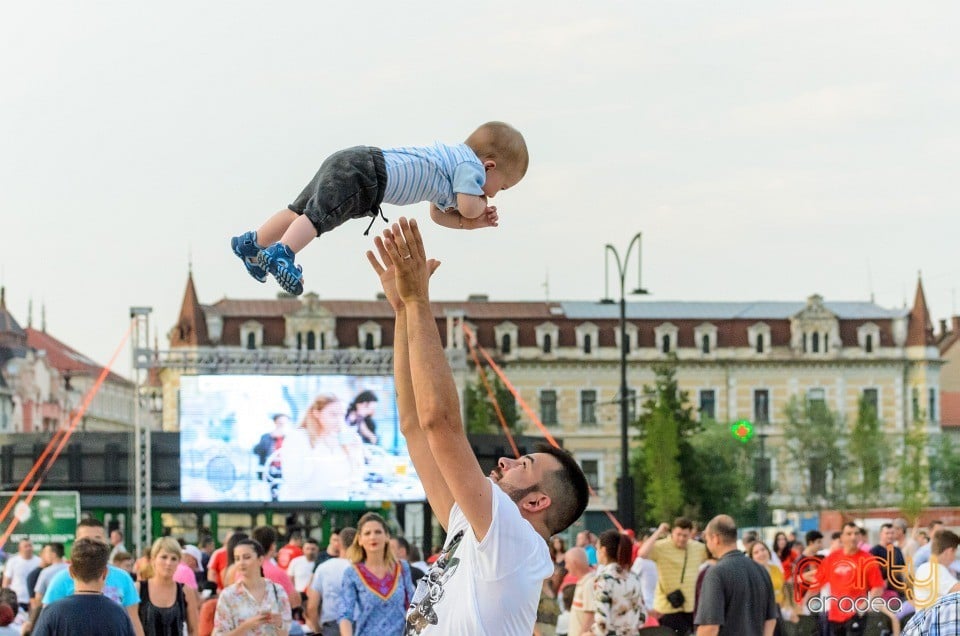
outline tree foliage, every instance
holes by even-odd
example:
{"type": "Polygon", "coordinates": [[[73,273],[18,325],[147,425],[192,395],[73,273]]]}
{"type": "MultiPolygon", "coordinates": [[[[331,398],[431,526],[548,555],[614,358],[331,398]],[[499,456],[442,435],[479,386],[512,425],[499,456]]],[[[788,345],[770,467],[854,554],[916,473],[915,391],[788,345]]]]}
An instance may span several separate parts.
{"type": "Polygon", "coordinates": [[[800,396],[792,396],[785,409],[785,418],[783,429],[786,451],[792,468],[800,480],[799,491],[811,509],[826,505],[836,508],[845,508],[848,493],[846,475],[847,461],[843,449],[846,439],[842,417],[838,414],[829,410],[821,400],[810,400],[800,396]]]}
{"type": "Polygon", "coordinates": [[[937,492],[945,498],[944,504],[951,506],[960,505],[960,452],[948,434],[941,434],[936,445],[937,451],[930,459],[931,467],[930,474],[931,484],[937,492]]]}
{"type": "Polygon", "coordinates": [[[929,464],[927,460],[927,448],[928,436],[926,430],[926,422],[921,418],[908,425],[903,442],[903,450],[900,460],[899,467],[898,492],[902,494],[901,509],[904,515],[908,520],[913,521],[929,503],[929,464]]]}
{"type": "Polygon", "coordinates": [[[732,515],[736,519],[746,519],[749,506],[749,496],[753,489],[752,470],[750,458],[756,438],[745,444],[732,436],[727,425],[710,422],[705,423],[702,431],[691,437],[692,463],[696,468],[685,474],[683,480],[685,489],[687,506],[685,513],[692,518],[710,519],[720,513],[732,515]]]}
{"type": "MultiPolygon", "coordinates": [[[[498,433],[502,431],[494,405],[483,383],[479,379],[474,382],[467,382],[465,389],[465,401],[466,427],[467,433],[476,434],[498,433]]],[[[508,428],[512,434],[518,435],[522,432],[519,427],[519,413],[515,398],[499,377],[485,369],[484,372],[496,399],[508,428]]]]}
{"type": "Polygon", "coordinates": [[[847,448],[851,466],[849,490],[854,504],[861,508],[873,507],[879,503],[879,495],[884,492],[882,484],[882,477],[885,467],[890,463],[890,445],[883,431],[883,426],[875,407],[862,396],[859,402],[857,420],[849,436],[847,448]]]}

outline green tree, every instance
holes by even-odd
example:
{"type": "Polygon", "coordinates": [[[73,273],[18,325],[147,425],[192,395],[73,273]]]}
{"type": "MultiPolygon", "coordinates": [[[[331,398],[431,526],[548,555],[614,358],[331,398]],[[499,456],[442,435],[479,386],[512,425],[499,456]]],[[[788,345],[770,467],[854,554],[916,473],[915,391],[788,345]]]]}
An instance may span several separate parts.
{"type": "Polygon", "coordinates": [[[691,438],[692,462],[697,468],[685,475],[684,484],[687,507],[685,511],[692,518],[709,519],[721,513],[728,514],[737,519],[745,519],[748,506],[748,497],[753,490],[753,483],[749,477],[752,473],[750,458],[756,439],[744,444],[730,434],[729,426],[710,421],[705,423],[703,430],[691,438]]]}
{"type": "Polygon", "coordinates": [[[636,500],[646,502],[645,517],[649,524],[671,519],[684,509],[684,493],[692,492],[689,482],[697,464],[691,439],[700,429],[700,423],[693,418],[693,411],[686,392],[680,392],[676,378],[677,361],[674,355],[667,361],[654,365],[655,381],[653,386],[647,385],[643,387],[644,400],[640,417],[634,425],[639,427],[643,444],[634,466],[639,469],[638,490],[644,494],[636,500]]]}
{"type": "Polygon", "coordinates": [[[827,505],[840,509],[846,507],[847,491],[846,474],[847,461],[842,450],[845,440],[843,421],[840,415],[829,410],[821,400],[809,400],[804,397],[792,396],[786,405],[783,432],[787,455],[796,475],[800,475],[800,491],[811,509],[827,505]]]}
{"type": "Polygon", "coordinates": [[[873,405],[862,396],[859,402],[857,420],[850,433],[847,448],[851,467],[850,476],[850,492],[856,505],[862,508],[874,507],[878,502],[879,495],[883,490],[881,483],[883,472],[890,460],[890,445],[884,434],[882,423],[873,405]]]}
{"type": "Polygon", "coordinates": [[[950,435],[941,434],[936,445],[937,451],[930,459],[931,465],[930,477],[932,484],[937,492],[943,495],[946,504],[950,506],[960,505],[960,454],[950,435]]]}
{"type": "MultiPolygon", "coordinates": [[[[478,380],[466,384],[464,397],[466,418],[466,429],[468,434],[485,434],[498,433],[502,430],[499,421],[494,405],[482,381],[478,380]]],[[[518,435],[522,432],[519,427],[519,414],[515,398],[499,377],[484,370],[487,380],[490,385],[508,428],[512,434],[518,435]]]]}
{"type": "Polygon", "coordinates": [[[903,448],[899,464],[898,492],[902,494],[901,509],[905,517],[911,521],[915,520],[920,513],[929,503],[929,464],[927,460],[927,446],[928,438],[925,419],[920,418],[908,426],[904,435],[903,448]]]}

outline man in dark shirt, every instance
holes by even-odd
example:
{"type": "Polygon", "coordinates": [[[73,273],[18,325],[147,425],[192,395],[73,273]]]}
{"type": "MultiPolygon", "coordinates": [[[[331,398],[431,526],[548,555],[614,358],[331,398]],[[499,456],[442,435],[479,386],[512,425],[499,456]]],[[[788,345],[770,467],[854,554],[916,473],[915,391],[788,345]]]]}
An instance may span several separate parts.
{"type": "Polygon", "coordinates": [[[33,636],[98,636],[104,634],[120,636],[134,636],[135,632],[129,616],[123,608],[102,594],[108,570],[107,564],[111,548],[104,542],[83,537],[75,542],[72,549],[69,573],[74,582],[74,593],[44,607],[32,631],[33,636]]]}
{"type": "Polygon", "coordinates": [[[893,523],[885,523],[880,527],[879,543],[871,548],[870,554],[880,559],[881,572],[886,583],[886,588],[896,593],[899,598],[904,599],[907,583],[902,576],[906,569],[904,555],[895,542],[895,531],[893,523]]]}
{"type": "Polygon", "coordinates": [[[737,532],[734,520],[726,515],[718,515],[707,524],[703,535],[708,549],[718,562],[707,570],[703,581],[694,622],[697,627],[697,636],[773,636],[778,614],[771,578],[765,569],[736,548],[737,532]]]}

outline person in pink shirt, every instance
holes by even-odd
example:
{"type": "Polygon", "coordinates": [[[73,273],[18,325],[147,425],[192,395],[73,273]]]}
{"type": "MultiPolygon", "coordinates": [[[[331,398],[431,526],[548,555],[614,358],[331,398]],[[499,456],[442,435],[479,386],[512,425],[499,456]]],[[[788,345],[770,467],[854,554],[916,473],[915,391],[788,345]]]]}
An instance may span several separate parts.
{"type": "Polygon", "coordinates": [[[289,598],[291,610],[300,607],[302,601],[299,593],[295,588],[290,578],[284,570],[278,566],[275,559],[278,536],[276,529],[270,526],[261,526],[254,529],[251,534],[253,539],[260,543],[264,550],[263,574],[265,578],[278,584],[285,590],[289,598]]]}
{"type": "Polygon", "coordinates": [[[183,548],[180,562],[173,576],[173,581],[182,583],[195,590],[198,590],[198,583],[196,578],[197,554],[201,551],[195,546],[188,545],[183,548]]]}

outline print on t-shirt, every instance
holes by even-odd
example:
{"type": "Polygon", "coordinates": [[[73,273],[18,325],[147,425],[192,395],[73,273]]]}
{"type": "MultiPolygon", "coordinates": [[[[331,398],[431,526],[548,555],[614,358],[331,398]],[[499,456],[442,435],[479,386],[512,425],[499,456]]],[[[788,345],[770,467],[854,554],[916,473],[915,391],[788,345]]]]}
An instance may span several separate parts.
{"type": "Polygon", "coordinates": [[[438,625],[438,619],[434,606],[442,599],[444,592],[443,586],[455,572],[459,564],[459,558],[454,558],[454,554],[459,546],[464,534],[464,529],[455,534],[450,542],[441,552],[437,560],[430,569],[427,575],[421,578],[418,584],[407,614],[405,636],[419,636],[424,629],[430,625],[438,625]]]}

